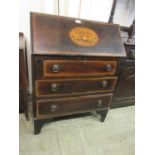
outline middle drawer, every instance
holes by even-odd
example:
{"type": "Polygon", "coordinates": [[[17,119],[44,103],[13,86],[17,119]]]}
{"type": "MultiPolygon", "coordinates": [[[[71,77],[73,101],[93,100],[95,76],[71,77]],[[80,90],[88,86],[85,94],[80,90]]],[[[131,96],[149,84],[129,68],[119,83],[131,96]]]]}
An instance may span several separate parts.
{"type": "Polygon", "coordinates": [[[36,80],[35,85],[35,89],[36,97],[46,97],[61,96],[81,94],[88,94],[102,92],[109,92],[114,90],[117,78],[117,77],[102,77],[97,78],[87,78],[69,79],[61,79],[43,80],[36,80]]]}

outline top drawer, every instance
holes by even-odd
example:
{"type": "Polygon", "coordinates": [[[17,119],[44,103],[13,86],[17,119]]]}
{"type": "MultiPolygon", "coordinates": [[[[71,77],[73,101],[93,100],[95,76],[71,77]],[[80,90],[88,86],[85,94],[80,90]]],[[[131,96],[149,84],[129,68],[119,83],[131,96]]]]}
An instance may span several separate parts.
{"type": "Polygon", "coordinates": [[[43,63],[43,76],[48,77],[52,77],[67,76],[65,77],[72,76],[84,76],[109,75],[114,75],[116,70],[117,61],[113,61],[91,60],[44,60],[43,63]]]}

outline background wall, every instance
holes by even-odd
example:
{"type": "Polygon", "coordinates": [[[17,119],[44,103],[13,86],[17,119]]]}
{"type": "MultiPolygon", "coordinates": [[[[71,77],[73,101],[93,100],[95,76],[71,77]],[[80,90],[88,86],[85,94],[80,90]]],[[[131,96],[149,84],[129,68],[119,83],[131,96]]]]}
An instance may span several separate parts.
{"type": "MultiPolygon", "coordinates": [[[[114,0],[59,0],[59,14],[58,11],[58,0],[20,0],[20,4],[19,13],[20,14],[19,21],[19,31],[24,33],[26,37],[27,44],[28,64],[29,79],[30,89],[29,88],[30,93],[32,92],[31,69],[31,53],[30,30],[30,12],[38,12],[59,15],[63,16],[67,16],[85,19],[88,19],[98,21],[108,22],[113,1],[114,0]]],[[[135,10],[135,0],[117,0],[116,12],[115,13],[114,19],[114,23],[118,23],[122,26],[130,26],[132,23],[134,18],[135,10]]]]}

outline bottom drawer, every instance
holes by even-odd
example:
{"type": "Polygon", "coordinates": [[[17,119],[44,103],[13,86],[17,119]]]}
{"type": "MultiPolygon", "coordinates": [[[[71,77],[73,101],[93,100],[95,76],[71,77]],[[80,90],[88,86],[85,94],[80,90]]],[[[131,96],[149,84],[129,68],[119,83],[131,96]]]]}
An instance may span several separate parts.
{"type": "Polygon", "coordinates": [[[111,93],[106,94],[92,95],[91,95],[75,97],[64,98],[52,99],[37,100],[36,102],[37,110],[37,117],[45,117],[49,116],[50,117],[67,115],[68,114],[84,112],[89,111],[98,110],[106,108],[110,106],[111,99],[113,94],[111,93]]]}

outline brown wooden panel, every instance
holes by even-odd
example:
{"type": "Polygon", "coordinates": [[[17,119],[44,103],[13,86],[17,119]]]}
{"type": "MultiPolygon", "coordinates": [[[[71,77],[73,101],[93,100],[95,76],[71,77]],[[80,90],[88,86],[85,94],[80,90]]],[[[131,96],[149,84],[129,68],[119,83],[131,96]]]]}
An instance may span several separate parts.
{"type": "Polygon", "coordinates": [[[112,103],[112,107],[118,104],[119,105],[121,104],[119,103],[124,103],[124,107],[126,105],[126,101],[128,106],[128,102],[130,102],[132,106],[134,104],[135,92],[135,68],[133,67],[120,67],[120,69],[121,75],[119,77],[116,88],[114,94],[113,102],[112,103]]]}
{"type": "Polygon", "coordinates": [[[43,72],[45,77],[50,77],[69,76],[85,76],[102,75],[114,75],[116,70],[117,61],[96,61],[82,60],[84,61],[76,60],[44,60],[43,63],[43,72]]]}
{"type": "Polygon", "coordinates": [[[107,23],[91,21],[80,19],[77,21],[81,21],[80,23],[76,23],[77,19],[68,17],[57,16],[38,13],[31,13],[31,24],[32,47],[33,53],[40,54],[56,55],[89,56],[121,57],[125,57],[126,55],[125,51],[120,34],[120,30],[119,26],[120,25],[107,23]],[[75,36],[74,34],[75,39],[79,42],[79,41],[84,43],[85,44],[80,45],[74,42],[70,37],[71,32],[75,29],[89,29],[89,31],[83,32],[79,31],[79,33],[75,36]],[[90,43],[94,39],[93,34],[88,32],[90,31],[95,33],[97,40],[93,45],[88,43],[90,43]],[[84,45],[89,45],[88,44],[91,46],[86,46],[84,45]]]}
{"type": "Polygon", "coordinates": [[[107,93],[109,94],[91,95],[77,97],[61,98],[54,99],[38,100],[36,101],[37,109],[37,117],[51,116],[59,116],[74,113],[90,111],[102,109],[107,108],[110,106],[111,99],[112,97],[112,93],[107,93]]]}
{"type": "Polygon", "coordinates": [[[131,44],[132,45],[126,44],[125,45],[128,57],[125,59],[120,61],[120,65],[118,69],[118,79],[116,87],[114,94],[113,100],[112,101],[111,108],[123,107],[125,106],[134,105],[135,103],[135,61],[134,54],[135,46],[131,44]]]}
{"type": "Polygon", "coordinates": [[[69,79],[64,79],[46,80],[37,80],[36,83],[36,96],[39,97],[59,96],[72,95],[76,94],[89,93],[100,92],[104,92],[113,91],[116,83],[117,77],[106,77],[102,78],[87,78],[69,79]]]}
{"type": "Polygon", "coordinates": [[[28,89],[29,85],[28,81],[28,77],[27,60],[27,52],[26,45],[25,41],[26,43],[25,37],[23,33],[19,33],[19,108],[20,112],[24,112],[27,120],[29,119],[28,114],[28,89]]]}

